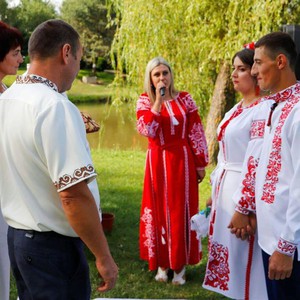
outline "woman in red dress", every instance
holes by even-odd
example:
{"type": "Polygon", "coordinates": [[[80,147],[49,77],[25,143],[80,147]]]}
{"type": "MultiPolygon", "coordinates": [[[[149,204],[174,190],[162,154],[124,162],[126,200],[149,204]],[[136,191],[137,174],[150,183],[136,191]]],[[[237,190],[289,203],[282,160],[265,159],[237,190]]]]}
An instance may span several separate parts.
{"type": "Polygon", "coordinates": [[[157,270],[155,280],[167,282],[169,269],[174,270],[173,284],[185,284],[185,266],[199,263],[201,256],[195,231],[191,231],[190,222],[191,217],[198,212],[198,184],[205,177],[205,168],[208,163],[207,145],[201,121],[196,104],[189,93],[183,91],[177,92],[174,87],[173,74],[170,66],[162,57],[156,57],[149,62],[146,68],[144,88],[145,92],[141,94],[137,102],[137,131],[148,138],[148,147],[146,160],[143,195],[140,222],[140,254],[141,258],[148,261],[150,270],[157,270]]]}

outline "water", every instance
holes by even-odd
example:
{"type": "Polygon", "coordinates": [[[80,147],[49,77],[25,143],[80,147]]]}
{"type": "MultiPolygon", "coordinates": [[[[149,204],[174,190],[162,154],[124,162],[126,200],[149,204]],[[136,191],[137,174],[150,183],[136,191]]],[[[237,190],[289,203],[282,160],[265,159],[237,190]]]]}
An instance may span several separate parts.
{"type": "Polygon", "coordinates": [[[87,135],[90,146],[93,149],[103,148],[124,150],[131,149],[145,150],[147,147],[147,139],[136,132],[136,121],[135,108],[129,104],[124,104],[118,107],[107,104],[98,104],[78,104],[77,106],[81,112],[86,112],[101,126],[99,131],[95,133],[91,133],[87,135]]]}

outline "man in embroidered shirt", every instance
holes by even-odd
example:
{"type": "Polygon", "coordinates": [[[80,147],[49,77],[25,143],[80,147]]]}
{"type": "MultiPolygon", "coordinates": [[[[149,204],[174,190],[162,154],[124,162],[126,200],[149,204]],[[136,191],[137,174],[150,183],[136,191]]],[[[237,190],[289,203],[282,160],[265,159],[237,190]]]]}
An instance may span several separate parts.
{"type": "MultiPolygon", "coordinates": [[[[287,33],[275,32],[262,37],[255,45],[254,64],[252,68],[252,74],[256,76],[259,86],[263,90],[269,90],[272,95],[265,98],[273,99],[275,103],[270,112],[269,121],[265,129],[265,133],[260,156],[260,160],[256,171],[255,198],[258,232],[258,240],[263,252],[264,263],[269,299],[300,299],[300,259],[299,255],[300,245],[300,187],[299,183],[300,173],[300,83],[296,82],[295,67],[297,54],[293,40],[287,33]]],[[[251,199],[247,205],[244,197],[243,202],[239,202],[235,214],[229,227],[233,228],[232,232],[245,239],[247,230],[250,234],[254,229],[250,224],[247,213],[251,199]]]]}
{"type": "Polygon", "coordinates": [[[29,41],[30,67],[26,76],[19,77],[14,85],[1,95],[0,104],[0,171],[1,208],[5,219],[9,226],[8,235],[9,252],[13,273],[15,277],[20,299],[68,299],[89,300],[91,296],[88,265],[83,253],[83,242],[96,257],[96,266],[103,281],[98,287],[98,291],[107,291],[114,287],[118,273],[118,269],[111,255],[102,229],[99,210],[100,199],[88,145],[86,140],[85,127],[79,111],[62,93],[69,89],[79,70],[82,49],[78,33],[68,24],[60,20],[49,20],[37,26],[29,41]]]}

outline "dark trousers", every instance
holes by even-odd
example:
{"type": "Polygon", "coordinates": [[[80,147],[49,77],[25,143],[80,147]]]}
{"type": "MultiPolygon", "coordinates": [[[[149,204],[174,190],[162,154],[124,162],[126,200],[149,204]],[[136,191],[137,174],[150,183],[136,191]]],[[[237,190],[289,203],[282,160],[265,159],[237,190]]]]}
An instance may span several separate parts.
{"type": "Polygon", "coordinates": [[[295,253],[293,264],[293,268],[291,277],[283,280],[270,280],[268,277],[268,271],[269,261],[270,255],[262,251],[264,267],[266,282],[267,286],[268,298],[270,300],[300,300],[300,263],[297,256],[297,250],[295,253]]]}
{"type": "Polygon", "coordinates": [[[15,278],[20,300],[90,300],[91,291],[89,277],[89,268],[84,254],[82,241],[78,238],[67,237],[53,232],[39,232],[28,230],[20,230],[9,227],[8,232],[8,243],[10,260],[13,274],[15,278]]]}

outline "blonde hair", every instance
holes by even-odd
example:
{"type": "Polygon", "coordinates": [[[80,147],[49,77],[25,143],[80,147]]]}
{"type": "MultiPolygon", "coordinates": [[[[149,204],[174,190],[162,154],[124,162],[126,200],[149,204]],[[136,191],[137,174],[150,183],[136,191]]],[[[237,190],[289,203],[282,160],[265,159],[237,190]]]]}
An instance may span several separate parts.
{"type": "Polygon", "coordinates": [[[173,98],[177,95],[177,91],[174,86],[174,78],[172,69],[168,62],[163,58],[161,57],[156,57],[154,58],[148,62],[145,73],[144,86],[144,90],[148,95],[153,104],[156,98],[155,90],[153,89],[153,85],[151,79],[151,73],[153,69],[162,64],[168,67],[171,77],[171,81],[169,89],[170,96],[173,98]]]}

